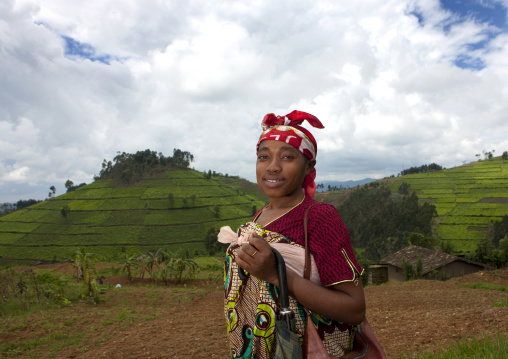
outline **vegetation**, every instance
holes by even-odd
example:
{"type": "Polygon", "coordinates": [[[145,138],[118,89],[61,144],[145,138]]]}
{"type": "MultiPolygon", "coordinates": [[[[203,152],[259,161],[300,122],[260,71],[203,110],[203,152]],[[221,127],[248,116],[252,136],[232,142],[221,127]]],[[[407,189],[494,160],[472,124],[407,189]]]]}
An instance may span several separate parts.
{"type": "Polygon", "coordinates": [[[133,154],[123,152],[114,157],[113,161],[104,160],[99,174],[98,179],[113,179],[121,183],[128,184],[139,180],[145,175],[149,173],[151,174],[162,171],[169,168],[188,168],[190,164],[194,159],[194,156],[189,152],[178,149],[174,149],[173,156],[166,157],[161,153],[145,149],[147,150],[137,152],[133,154]]]}
{"type": "MultiPolygon", "coordinates": [[[[409,238],[418,239],[431,235],[431,221],[436,213],[435,206],[428,203],[419,204],[418,198],[414,192],[410,195],[393,194],[387,186],[374,182],[352,191],[347,199],[339,206],[338,210],[350,232],[351,239],[354,247],[365,248],[365,256],[372,261],[378,261],[385,256],[405,247],[410,243],[409,238]]],[[[424,243],[422,239],[419,244],[424,243]]]]}
{"type": "Polygon", "coordinates": [[[228,247],[228,245],[226,244],[221,243],[217,241],[217,238],[219,231],[214,228],[215,227],[210,227],[210,228],[207,232],[205,238],[205,242],[206,250],[208,254],[213,256],[216,255],[223,255],[228,247]]]}
{"type": "Polygon", "coordinates": [[[479,282],[477,283],[456,283],[459,285],[470,288],[475,289],[479,289],[496,290],[506,292],[508,292],[508,286],[497,285],[489,283],[483,283],[479,282]]]}
{"type": "Polygon", "coordinates": [[[485,337],[481,339],[463,339],[457,342],[456,346],[453,346],[437,353],[432,353],[424,355],[417,355],[416,358],[421,359],[475,359],[479,358],[486,359],[492,359],[505,358],[508,351],[508,337],[506,334],[500,335],[496,338],[485,337]]]}
{"type": "Polygon", "coordinates": [[[37,272],[31,269],[23,271],[16,271],[12,268],[0,269],[0,304],[0,318],[12,315],[17,315],[35,310],[39,310],[57,307],[69,302],[69,300],[78,300],[80,295],[79,286],[72,283],[70,279],[64,275],[54,275],[48,272],[37,272]]]}
{"type": "MultiPolygon", "coordinates": [[[[412,174],[381,180],[388,185],[392,193],[398,193],[404,182],[408,187],[410,192],[415,191],[420,203],[428,203],[435,206],[437,215],[433,223],[434,228],[433,235],[442,242],[441,246],[445,251],[472,256],[477,250],[479,244],[485,245],[484,241],[489,235],[489,230],[495,222],[499,221],[508,214],[508,162],[501,157],[489,156],[487,151],[485,160],[470,163],[454,168],[433,172],[412,174]]],[[[494,244],[495,250],[499,248],[494,244]]],[[[501,237],[497,237],[501,242],[501,237]]]]}
{"type": "Polygon", "coordinates": [[[82,183],[78,185],[74,185],[74,184],[71,180],[67,180],[65,184],[65,186],[67,190],[67,192],[70,192],[75,190],[86,185],[86,183],[82,183]]]}
{"type": "Polygon", "coordinates": [[[266,198],[253,183],[233,176],[218,176],[206,180],[201,172],[190,169],[171,168],[157,173],[147,174],[134,186],[119,185],[114,179],[97,179],[95,182],[64,194],[0,217],[0,265],[27,264],[36,261],[52,262],[71,258],[76,251],[85,246],[89,251],[113,261],[119,253],[145,252],[151,249],[160,249],[174,253],[189,250],[191,255],[207,253],[205,239],[209,229],[228,225],[234,228],[250,220],[254,208],[260,208],[265,204],[266,198]]]}
{"type": "Polygon", "coordinates": [[[440,171],[444,168],[438,164],[432,163],[428,165],[423,165],[419,167],[411,167],[402,171],[401,171],[400,175],[402,176],[411,174],[424,173],[432,171],[440,171]]]}
{"type": "Polygon", "coordinates": [[[87,251],[87,249],[83,247],[75,252],[73,255],[73,260],[72,265],[76,268],[78,281],[82,280],[87,290],[84,296],[88,296],[94,299],[94,302],[97,303],[99,291],[96,282],[94,278],[97,277],[97,270],[95,264],[102,259],[99,255],[87,251]]]}

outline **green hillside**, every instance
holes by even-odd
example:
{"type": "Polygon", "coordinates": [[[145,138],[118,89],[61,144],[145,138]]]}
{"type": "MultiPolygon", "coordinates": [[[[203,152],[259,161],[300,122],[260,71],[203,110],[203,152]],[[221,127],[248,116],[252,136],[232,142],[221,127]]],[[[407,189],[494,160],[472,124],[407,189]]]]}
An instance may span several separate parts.
{"type": "Polygon", "coordinates": [[[399,186],[404,182],[410,185],[409,191],[416,191],[420,201],[426,201],[436,206],[438,216],[434,233],[442,240],[452,244],[455,251],[462,253],[473,252],[480,240],[486,238],[488,227],[495,221],[500,220],[503,216],[508,215],[508,161],[498,157],[492,159],[466,164],[459,167],[433,172],[407,175],[386,180],[393,192],[397,192],[399,186]]]}
{"type": "Polygon", "coordinates": [[[239,178],[218,176],[208,179],[200,172],[189,169],[172,169],[143,179],[134,186],[115,187],[113,180],[100,180],[62,195],[20,210],[0,218],[0,264],[27,262],[36,260],[59,261],[70,257],[76,249],[86,246],[89,250],[112,259],[122,251],[137,249],[165,248],[171,251],[184,249],[204,251],[205,247],[204,237],[209,228],[225,225],[236,226],[251,219],[254,210],[264,205],[265,198],[256,185],[239,178]]]}

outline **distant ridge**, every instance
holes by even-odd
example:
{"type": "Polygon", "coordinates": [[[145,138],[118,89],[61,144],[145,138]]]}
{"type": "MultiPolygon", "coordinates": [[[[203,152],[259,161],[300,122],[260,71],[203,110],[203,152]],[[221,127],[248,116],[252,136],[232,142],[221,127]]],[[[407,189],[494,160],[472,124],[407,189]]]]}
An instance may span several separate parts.
{"type": "Polygon", "coordinates": [[[359,180],[337,181],[319,181],[315,184],[323,184],[325,188],[318,188],[317,191],[320,192],[325,192],[328,190],[328,186],[340,188],[340,187],[347,188],[355,187],[359,185],[363,185],[372,182],[379,180],[377,179],[370,178],[366,178],[364,179],[359,180]]]}

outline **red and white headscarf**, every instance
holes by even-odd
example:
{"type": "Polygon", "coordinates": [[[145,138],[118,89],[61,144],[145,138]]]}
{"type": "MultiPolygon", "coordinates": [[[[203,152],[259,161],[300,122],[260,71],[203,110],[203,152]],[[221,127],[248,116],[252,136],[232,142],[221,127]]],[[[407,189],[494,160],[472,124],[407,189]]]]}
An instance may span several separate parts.
{"type": "MultiPolygon", "coordinates": [[[[257,151],[260,143],[265,140],[275,140],[287,143],[299,150],[304,156],[311,160],[316,159],[317,149],[317,144],[312,134],[306,129],[300,126],[306,119],[314,128],[325,128],[316,116],[303,112],[295,110],[285,116],[277,116],[272,113],[267,115],[263,118],[262,125],[263,132],[258,141],[256,148],[257,151]]],[[[314,181],[316,176],[316,171],[314,168],[304,179],[302,186],[306,196],[313,198],[316,190],[316,186],[314,181]]]]}

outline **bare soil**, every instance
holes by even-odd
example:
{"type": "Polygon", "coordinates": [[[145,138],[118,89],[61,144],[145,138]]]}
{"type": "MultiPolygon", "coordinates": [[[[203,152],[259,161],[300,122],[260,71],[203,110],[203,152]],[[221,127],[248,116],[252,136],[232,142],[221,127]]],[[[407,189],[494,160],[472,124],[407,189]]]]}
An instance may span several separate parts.
{"type": "MultiPolygon", "coordinates": [[[[103,296],[102,302],[95,306],[88,303],[77,303],[70,307],[29,315],[22,322],[10,321],[0,326],[0,342],[27,343],[40,339],[41,344],[19,352],[17,357],[92,358],[228,358],[225,321],[223,314],[223,295],[220,281],[208,279],[195,279],[179,285],[150,285],[147,279],[128,282],[125,276],[107,277],[104,285],[110,288],[103,296]],[[115,284],[121,284],[122,288],[114,289],[115,284]],[[47,343],[43,338],[51,338],[47,343]]],[[[494,303],[508,300],[507,291],[466,288],[459,283],[488,283],[508,287],[508,269],[457,277],[446,282],[422,280],[390,285],[372,286],[365,288],[367,304],[367,317],[379,341],[384,348],[389,358],[413,357],[415,353],[435,351],[452,346],[458,339],[478,338],[508,333],[508,307],[493,307],[494,303]]],[[[59,264],[59,271],[72,271],[71,266],[59,264]]],[[[15,351],[2,353],[2,357],[11,356],[15,351]]]]}

